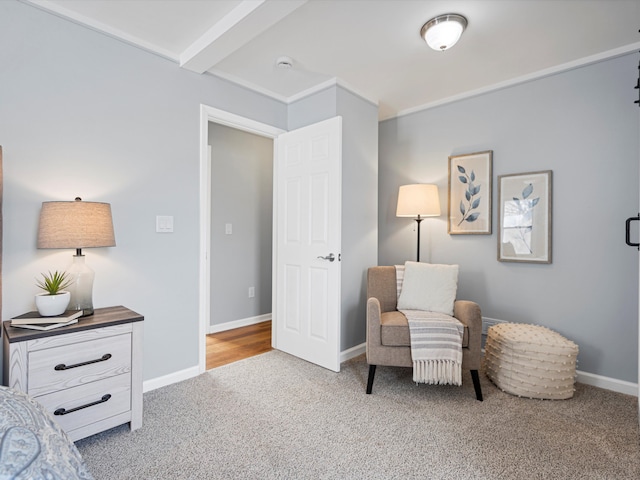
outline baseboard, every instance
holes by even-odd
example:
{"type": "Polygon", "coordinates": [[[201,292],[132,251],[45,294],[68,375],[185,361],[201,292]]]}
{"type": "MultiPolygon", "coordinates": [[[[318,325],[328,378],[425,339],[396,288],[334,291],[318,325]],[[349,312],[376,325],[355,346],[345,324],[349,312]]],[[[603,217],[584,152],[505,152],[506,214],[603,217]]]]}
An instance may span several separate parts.
{"type": "Polygon", "coordinates": [[[577,376],[576,381],[585,384],[621,393],[638,397],[639,393],[639,384],[607,377],[606,377],[595,374],[579,371],[575,371],[577,376]]]}
{"type": "Polygon", "coordinates": [[[362,343],[362,344],[352,347],[340,353],[340,363],[344,362],[356,357],[366,352],[366,343],[362,343]]]}
{"type": "Polygon", "coordinates": [[[273,315],[269,313],[258,316],[246,318],[220,324],[208,325],[207,335],[208,334],[216,333],[233,329],[256,324],[271,320],[273,315]]]}
{"type": "Polygon", "coordinates": [[[189,368],[166,375],[161,377],[157,377],[143,382],[143,393],[186,380],[200,374],[198,365],[189,368]]]}

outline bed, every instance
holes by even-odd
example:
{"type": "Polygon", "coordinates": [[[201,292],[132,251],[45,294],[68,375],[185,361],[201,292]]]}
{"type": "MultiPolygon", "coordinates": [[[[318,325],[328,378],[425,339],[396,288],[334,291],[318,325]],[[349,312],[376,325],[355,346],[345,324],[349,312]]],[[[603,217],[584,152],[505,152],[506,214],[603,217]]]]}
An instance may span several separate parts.
{"type": "Polygon", "coordinates": [[[71,480],[80,479],[93,479],[76,447],[41,405],[25,394],[6,387],[0,387],[0,479],[18,479],[22,480],[49,479],[71,480]]]}
{"type": "MultiPolygon", "coordinates": [[[[22,480],[57,479],[61,480],[94,479],[86,467],[78,450],[64,432],[40,404],[25,394],[0,385],[0,480],[17,479],[22,480]]],[[[0,315],[2,311],[2,285],[1,276],[2,254],[2,148],[0,145],[0,315]]]]}

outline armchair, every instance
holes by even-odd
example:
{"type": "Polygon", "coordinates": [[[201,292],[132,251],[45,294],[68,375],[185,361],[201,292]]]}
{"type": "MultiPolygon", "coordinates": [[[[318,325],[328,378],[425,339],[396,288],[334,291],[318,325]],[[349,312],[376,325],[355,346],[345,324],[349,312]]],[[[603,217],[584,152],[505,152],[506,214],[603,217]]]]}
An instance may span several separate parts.
{"type": "MultiPolygon", "coordinates": [[[[368,269],[367,282],[367,312],[366,355],[369,371],[366,394],[371,394],[377,365],[403,367],[413,367],[408,322],[404,315],[397,310],[396,270],[394,266],[376,266],[368,269]]],[[[462,369],[470,369],[477,400],[483,401],[478,372],[481,362],[481,346],[482,320],[480,308],[476,302],[456,300],[454,304],[454,317],[464,325],[462,369]]]]}

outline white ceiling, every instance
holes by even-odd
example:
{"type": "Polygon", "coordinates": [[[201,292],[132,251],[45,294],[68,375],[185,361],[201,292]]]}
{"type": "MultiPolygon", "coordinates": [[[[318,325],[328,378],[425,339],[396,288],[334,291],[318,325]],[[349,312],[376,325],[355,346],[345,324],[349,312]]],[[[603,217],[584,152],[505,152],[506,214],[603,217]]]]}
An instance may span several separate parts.
{"type": "Polygon", "coordinates": [[[640,49],[640,0],[22,0],[28,3],[173,60],[183,68],[200,73],[207,71],[285,101],[291,101],[335,81],[379,104],[381,120],[454,99],[640,49]],[[420,27],[431,18],[442,13],[460,13],[468,19],[469,24],[458,44],[446,52],[432,51],[419,36],[420,27]],[[287,70],[275,67],[276,58],[284,55],[293,58],[293,68],[287,70]]]}

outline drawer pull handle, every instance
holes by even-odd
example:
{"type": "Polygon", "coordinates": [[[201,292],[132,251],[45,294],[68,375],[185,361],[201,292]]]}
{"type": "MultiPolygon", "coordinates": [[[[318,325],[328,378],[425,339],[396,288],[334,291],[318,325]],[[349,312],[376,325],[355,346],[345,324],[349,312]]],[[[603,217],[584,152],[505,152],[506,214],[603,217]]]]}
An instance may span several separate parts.
{"type": "Polygon", "coordinates": [[[104,394],[100,400],[67,410],[64,408],[59,408],[54,411],[54,415],[64,415],[72,413],[79,410],[107,402],[111,398],[111,394],[104,394]]]}
{"type": "Polygon", "coordinates": [[[57,371],[66,370],[83,366],[104,361],[109,359],[113,356],[108,353],[101,357],[101,358],[80,363],[72,365],[58,364],[53,368],[57,371]]]}

